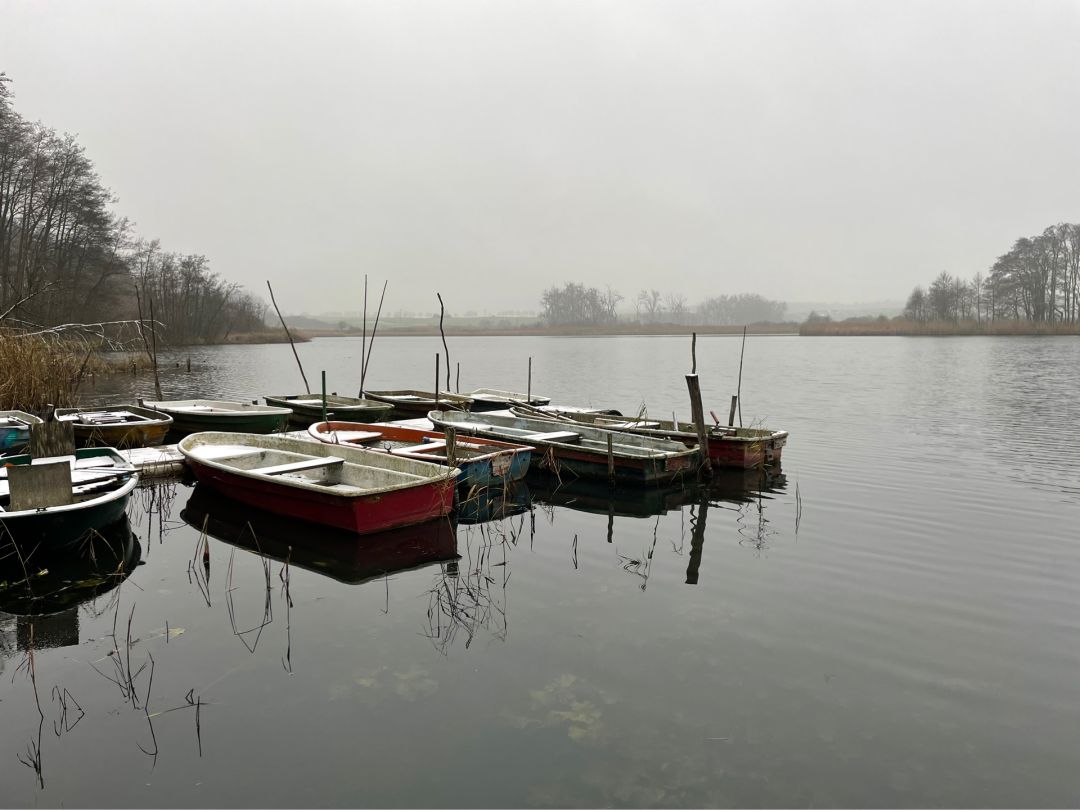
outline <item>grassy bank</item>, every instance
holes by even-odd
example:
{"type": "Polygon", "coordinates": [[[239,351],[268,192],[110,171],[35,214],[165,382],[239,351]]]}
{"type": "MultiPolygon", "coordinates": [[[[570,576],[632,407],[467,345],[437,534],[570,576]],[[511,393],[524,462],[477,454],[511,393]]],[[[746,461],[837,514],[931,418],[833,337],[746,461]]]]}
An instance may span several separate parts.
{"type": "Polygon", "coordinates": [[[943,321],[919,322],[902,319],[853,320],[804,323],[798,328],[801,336],[1021,336],[1044,335],[1080,335],[1080,323],[1066,324],[1007,320],[947,322],[943,321]]]}
{"type": "MultiPolygon", "coordinates": [[[[446,336],[591,336],[650,335],[688,335],[694,332],[700,335],[742,335],[743,325],[733,326],[629,323],[600,326],[518,326],[489,328],[445,325],[446,336]]],[[[378,336],[439,336],[439,326],[426,324],[406,327],[379,328],[378,336]]],[[[798,334],[799,325],[793,322],[784,323],[754,324],[747,327],[748,334],[798,334]]],[[[360,329],[338,330],[319,330],[307,329],[305,334],[311,337],[335,337],[358,336],[362,333],[360,329]]]]}

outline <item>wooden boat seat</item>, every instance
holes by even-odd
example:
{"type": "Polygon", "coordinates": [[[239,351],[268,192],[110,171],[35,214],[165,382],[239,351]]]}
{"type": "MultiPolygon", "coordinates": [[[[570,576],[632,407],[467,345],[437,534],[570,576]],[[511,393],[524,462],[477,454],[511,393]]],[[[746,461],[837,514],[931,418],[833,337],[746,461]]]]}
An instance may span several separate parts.
{"type": "Polygon", "coordinates": [[[397,452],[414,453],[434,452],[439,451],[445,452],[446,445],[446,441],[432,441],[398,448],[394,448],[397,452]]]}
{"type": "Polygon", "coordinates": [[[529,433],[520,437],[527,441],[531,440],[566,443],[579,443],[582,437],[580,433],[569,431],[554,431],[550,432],[545,432],[529,433]]]}
{"type": "Polygon", "coordinates": [[[312,458],[294,462],[251,469],[250,472],[255,472],[267,475],[273,475],[327,467],[339,467],[344,464],[344,459],[337,457],[326,457],[324,458],[312,458]]]}

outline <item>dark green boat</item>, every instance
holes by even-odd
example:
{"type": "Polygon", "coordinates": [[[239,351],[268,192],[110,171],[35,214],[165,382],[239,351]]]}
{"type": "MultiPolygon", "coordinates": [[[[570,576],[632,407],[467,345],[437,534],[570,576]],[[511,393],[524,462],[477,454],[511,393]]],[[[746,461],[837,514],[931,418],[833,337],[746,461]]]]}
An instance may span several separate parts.
{"type": "Polygon", "coordinates": [[[77,450],[73,456],[33,459],[27,454],[4,459],[4,467],[0,468],[0,531],[11,537],[24,555],[41,548],[53,550],[75,546],[91,532],[115,523],[125,515],[130,494],[137,484],[138,477],[133,465],[112,448],[86,448],[77,450]],[[70,477],[59,476],[62,484],[47,487],[35,482],[28,487],[12,469],[19,467],[38,467],[65,461],[70,465],[70,477]]]}
{"type": "MultiPolygon", "coordinates": [[[[327,394],[325,400],[327,417],[342,421],[371,422],[378,422],[388,418],[394,407],[387,403],[366,399],[327,394]]],[[[306,427],[316,422],[324,421],[322,396],[318,394],[296,394],[294,395],[268,395],[264,397],[267,405],[286,408],[292,411],[289,421],[294,425],[306,427]]]]}
{"type": "Polygon", "coordinates": [[[265,434],[285,431],[291,413],[291,409],[236,401],[206,400],[190,400],[160,401],[139,401],[140,405],[168,414],[173,420],[172,432],[179,434],[213,431],[265,434]]]}

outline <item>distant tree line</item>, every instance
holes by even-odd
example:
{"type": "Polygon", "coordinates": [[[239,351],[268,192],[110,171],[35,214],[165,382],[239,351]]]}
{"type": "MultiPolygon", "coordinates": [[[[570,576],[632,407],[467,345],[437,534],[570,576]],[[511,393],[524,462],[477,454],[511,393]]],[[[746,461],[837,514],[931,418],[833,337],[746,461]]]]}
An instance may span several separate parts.
{"type": "Polygon", "coordinates": [[[986,277],[979,272],[969,281],[942,272],[926,289],[917,285],[907,300],[904,316],[913,321],[1019,320],[1040,323],[1080,323],[1080,224],[1061,223],[1045,229],[1041,235],[1016,240],[1011,250],[997,259],[986,277]]]}
{"type": "Polygon", "coordinates": [[[81,145],[69,134],[62,135],[41,123],[27,122],[12,108],[8,77],[0,72],[0,319],[5,325],[36,326],[109,321],[136,318],[140,298],[147,320],[149,303],[153,298],[156,319],[165,324],[160,336],[174,342],[211,342],[223,339],[229,331],[261,330],[267,306],[210,271],[205,257],[162,252],[157,242],[147,242],[132,235],[130,222],[113,214],[109,207],[116,201],[104,186],[81,145]]]}
{"type": "MultiPolygon", "coordinates": [[[[770,300],[756,294],[721,295],[707,298],[694,306],[689,306],[684,295],[680,293],[663,293],[655,289],[642,289],[634,300],[634,322],[645,324],[718,325],[733,325],[755,323],[774,323],[783,321],[787,307],[786,303],[770,300]]],[[[541,319],[549,325],[598,325],[613,324],[620,321],[616,308],[623,296],[608,286],[604,291],[574,282],[569,282],[560,287],[554,286],[544,291],[541,300],[541,319]]]]}

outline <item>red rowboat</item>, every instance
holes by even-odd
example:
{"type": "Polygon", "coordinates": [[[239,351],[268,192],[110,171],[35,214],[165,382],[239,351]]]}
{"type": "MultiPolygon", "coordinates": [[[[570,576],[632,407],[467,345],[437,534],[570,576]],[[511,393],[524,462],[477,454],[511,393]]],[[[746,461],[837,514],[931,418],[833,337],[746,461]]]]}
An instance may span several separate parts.
{"type": "Polygon", "coordinates": [[[353,447],[327,444],[282,436],[209,432],[189,435],[178,446],[198,481],[240,502],[262,510],[362,534],[415,524],[448,514],[452,507],[458,471],[452,468],[353,447]]]}

